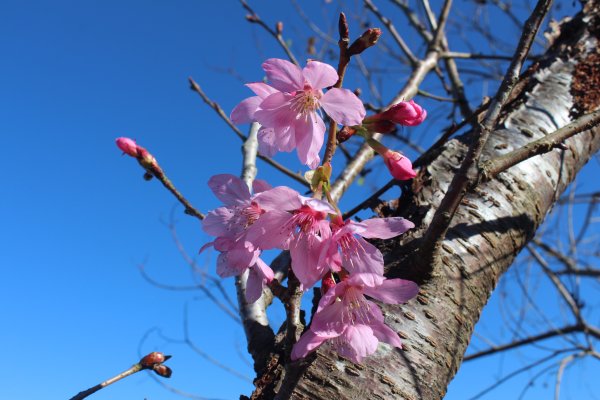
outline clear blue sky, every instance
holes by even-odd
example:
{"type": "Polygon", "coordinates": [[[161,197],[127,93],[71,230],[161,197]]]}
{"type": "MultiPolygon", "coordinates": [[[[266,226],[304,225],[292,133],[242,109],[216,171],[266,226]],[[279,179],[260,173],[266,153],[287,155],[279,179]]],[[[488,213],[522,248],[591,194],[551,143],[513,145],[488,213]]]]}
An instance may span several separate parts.
{"type": "MultiPolygon", "coordinates": [[[[188,305],[191,337],[204,352],[246,375],[252,377],[242,330],[196,292],[162,290],[144,281],[137,267],[142,264],[159,283],[188,286],[195,279],[179,254],[164,221],[168,221],[176,202],[157,181],[143,182],[141,170],[132,159],[120,156],[113,140],[120,135],[134,138],[154,154],[177,187],[202,211],[219,205],[206,188],[207,179],[215,173],[240,173],[239,141],[187,85],[187,76],[192,76],[227,111],[250,93],[241,83],[261,79],[260,63],[264,58],[285,56],[263,31],[243,20],[245,13],[235,0],[158,2],[140,1],[32,1],[4,0],[0,5],[0,133],[2,140],[0,163],[4,179],[0,193],[0,233],[2,237],[0,295],[2,322],[0,341],[4,347],[0,399],[65,399],[137,362],[140,341],[143,354],[156,349],[174,355],[168,364],[175,371],[168,383],[181,390],[212,398],[234,399],[251,391],[251,383],[232,376],[197,356],[184,345],[166,342],[157,332],[173,338],[183,338],[184,307],[188,305]]],[[[91,399],[180,399],[142,373],[93,395],[91,399]]],[[[285,33],[294,38],[305,35],[306,27],[288,2],[255,1],[256,10],[267,22],[285,21],[285,33]]],[[[179,237],[192,256],[208,240],[196,220],[183,214],[180,206],[175,209],[179,237]]],[[[318,23],[335,21],[339,7],[314,1],[307,10],[318,23]]],[[[277,185],[288,181],[261,162],[259,176],[277,185]]],[[[472,375],[454,384],[450,398],[463,399],[472,375]]],[[[393,94],[404,79],[400,74],[381,86],[384,94],[393,94]]],[[[357,189],[347,202],[346,207],[357,203],[358,195],[377,185],[375,180],[357,189]]],[[[301,167],[294,157],[279,155],[278,159],[298,171],[301,167]]],[[[198,264],[213,271],[213,255],[199,257],[198,264]]],[[[307,58],[303,43],[291,42],[300,60],[307,58]]],[[[478,370],[476,379],[494,379],[495,375],[478,370]]],[[[513,398],[505,391],[493,398],[513,398]]],[[[274,319],[282,318],[283,312],[276,309],[274,319]]],[[[427,104],[435,116],[435,104],[427,104]]],[[[351,25],[355,36],[361,29],[351,25]]]]}

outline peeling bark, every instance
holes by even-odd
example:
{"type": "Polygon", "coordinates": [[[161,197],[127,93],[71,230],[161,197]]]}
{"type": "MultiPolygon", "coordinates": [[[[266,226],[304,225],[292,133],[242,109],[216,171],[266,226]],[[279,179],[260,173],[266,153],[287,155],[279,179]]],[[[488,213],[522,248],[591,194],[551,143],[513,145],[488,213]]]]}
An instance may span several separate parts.
{"type": "MultiPolygon", "coordinates": [[[[519,252],[533,236],[554,203],[583,166],[600,149],[600,128],[595,128],[576,135],[565,142],[567,150],[556,150],[520,163],[468,193],[457,212],[443,244],[439,264],[421,268],[414,258],[422,236],[473,138],[471,132],[447,143],[443,149],[421,172],[413,184],[413,193],[407,194],[397,202],[400,207],[387,212],[411,218],[419,228],[401,239],[375,242],[385,255],[388,277],[400,277],[415,280],[422,286],[419,296],[404,306],[386,305],[382,307],[388,324],[403,338],[403,351],[381,343],[377,352],[363,365],[357,365],[338,357],[325,346],[307,359],[272,369],[272,381],[265,377],[271,388],[252,398],[304,399],[440,399],[458,369],[479,316],[501,276],[509,267],[519,252]]],[[[589,2],[585,11],[561,27],[561,35],[554,42],[545,60],[529,69],[519,87],[523,88],[503,112],[502,119],[486,145],[482,159],[486,160],[511,151],[556,130],[573,121],[578,110],[599,108],[587,99],[584,108],[576,92],[580,87],[582,66],[589,65],[590,57],[597,57],[598,34],[591,21],[598,20],[598,6],[589,2]]],[[[593,76],[589,80],[597,83],[599,77],[593,76]]],[[[587,68],[598,75],[598,69],[587,68]]]]}

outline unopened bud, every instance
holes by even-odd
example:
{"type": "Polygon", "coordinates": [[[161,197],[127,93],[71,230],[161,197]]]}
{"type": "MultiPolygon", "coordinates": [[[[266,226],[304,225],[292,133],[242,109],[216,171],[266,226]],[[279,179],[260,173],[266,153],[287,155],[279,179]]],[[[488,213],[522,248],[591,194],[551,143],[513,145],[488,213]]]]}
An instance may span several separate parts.
{"type": "Polygon", "coordinates": [[[349,38],[349,30],[346,17],[344,13],[342,11],[339,16],[338,27],[340,40],[348,40],[349,38]]]}
{"type": "Polygon", "coordinates": [[[135,141],[129,138],[125,137],[120,137],[116,139],[116,143],[119,148],[123,151],[123,153],[128,155],[132,157],[138,157],[138,148],[139,148],[135,141]]]}
{"type": "Polygon", "coordinates": [[[427,115],[426,110],[412,100],[405,102],[400,102],[394,105],[387,110],[379,114],[378,113],[379,118],[389,120],[404,126],[415,126],[421,124],[425,119],[427,115]]]}
{"type": "Polygon", "coordinates": [[[416,172],[413,170],[411,161],[400,153],[389,149],[386,153],[382,154],[384,161],[390,172],[393,177],[398,180],[408,180],[413,178],[416,176],[416,172]]]}
{"type": "Polygon", "coordinates": [[[279,21],[276,24],[276,32],[279,36],[283,31],[283,22],[279,21]]]}
{"type": "Polygon", "coordinates": [[[157,375],[162,376],[160,377],[170,378],[172,374],[172,371],[168,366],[160,364],[156,365],[152,368],[157,375]]]}
{"type": "Polygon", "coordinates": [[[250,22],[254,22],[252,23],[258,22],[258,18],[255,15],[251,14],[247,14],[245,18],[250,22]]]}
{"type": "Polygon", "coordinates": [[[139,363],[145,368],[153,368],[155,365],[160,364],[168,360],[172,356],[168,355],[164,355],[164,353],[160,352],[152,352],[142,358],[139,363]]]}
{"type": "Polygon", "coordinates": [[[338,131],[336,136],[339,143],[342,143],[346,141],[356,133],[356,129],[352,127],[346,126],[345,126],[340,130],[338,131]]]}
{"type": "Polygon", "coordinates": [[[360,38],[356,39],[348,49],[348,55],[350,56],[360,54],[365,50],[371,46],[375,45],[382,33],[381,29],[377,28],[369,28],[362,34],[360,38]]]}

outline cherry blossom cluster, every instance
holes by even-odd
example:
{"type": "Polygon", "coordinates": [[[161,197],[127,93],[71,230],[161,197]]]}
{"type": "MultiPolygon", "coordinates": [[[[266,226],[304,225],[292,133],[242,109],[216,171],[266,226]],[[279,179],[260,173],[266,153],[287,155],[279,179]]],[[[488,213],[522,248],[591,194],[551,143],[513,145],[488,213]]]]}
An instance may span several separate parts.
{"type": "Polygon", "coordinates": [[[249,272],[246,297],[250,303],[260,298],[263,289],[273,278],[273,272],[260,257],[262,251],[271,249],[290,250],[291,268],[305,291],[324,279],[323,289],[324,293],[310,328],[293,348],[292,359],[302,358],[328,339],[342,356],[357,362],[375,351],[380,340],[395,346],[400,346],[398,335],[383,323],[383,314],[376,305],[365,298],[365,294],[386,303],[395,304],[406,302],[417,294],[419,288],[415,283],[400,279],[387,279],[383,276],[384,264],[382,253],[365,239],[389,239],[405,232],[415,225],[401,217],[375,218],[360,222],[342,219],[335,208],[325,201],[302,196],[293,189],[283,186],[271,188],[264,181],[254,180],[252,195],[242,180],[232,175],[224,174],[213,176],[209,181],[209,188],[225,205],[210,212],[203,221],[203,231],[217,238],[202,248],[213,246],[218,252],[217,272],[222,278],[249,272]],[[341,281],[336,284],[331,275],[336,275],[341,281]]]}
{"type": "MultiPolygon", "coordinates": [[[[272,249],[288,250],[291,257],[291,269],[304,291],[321,282],[322,297],[308,329],[292,349],[291,359],[301,359],[326,341],[341,355],[357,363],[375,351],[380,340],[398,348],[402,345],[397,334],[385,324],[381,309],[365,296],[390,304],[400,304],[416,296],[419,287],[412,281],[384,278],[384,261],[381,251],[365,239],[389,239],[402,234],[415,226],[409,221],[400,217],[374,218],[360,222],[344,220],[336,206],[316,197],[305,197],[289,187],[281,186],[272,188],[265,181],[255,180],[251,191],[242,180],[232,175],[224,174],[211,177],[208,186],[224,205],[208,213],[203,222],[203,230],[216,239],[201,248],[213,247],[218,251],[217,272],[222,278],[248,273],[246,297],[249,302],[258,301],[265,286],[272,282],[275,274],[261,258],[261,252],[272,249]]],[[[309,61],[303,69],[285,60],[269,59],[262,64],[269,84],[261,82],[246,84],[257,95],[241,101],[230,114],[234,123],[258,122],[262,126],[258,133],[259,151],[269,157],[280,151],[288,152],[295,149],[301,162],[314,169],[318,167],[326,128],[322,116],[323,110],[333,122],[343,125],[346,138],[354,134],[362,136],[371,147],[382,156],[391,173],[396,179],[405,180],[416,177],[410,160],[398,152],[389,149],[372,137],[375,132],[388,133],[396,129],[396,125],[413,126],[420,124],[426,117],[426,111],[413,101],[401,102],[382,112],[368,117],[361,101],[350,90],[333,87],[340,78],[334,68],[318,61],[309,61]]]]}

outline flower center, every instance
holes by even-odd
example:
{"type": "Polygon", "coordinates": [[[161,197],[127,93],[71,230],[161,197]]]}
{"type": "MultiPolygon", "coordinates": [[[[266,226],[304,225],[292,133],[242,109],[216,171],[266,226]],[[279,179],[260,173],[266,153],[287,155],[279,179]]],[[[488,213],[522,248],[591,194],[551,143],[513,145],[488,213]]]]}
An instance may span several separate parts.
{"type": "Polygon", "coordinates": [[[319,92],[309,88],[305,88],[303,91],[299,91],[291,101],[291,106],[292,110],[300,114],[305,115],[313,112],[319,108],[319,98],[322,96],[319,92]]]}
{"type": "Polygon", "coordinates": [[[240,213],[245,219],[244,228],[247,228],[256,222],[261,215],[266,211],[261,209],[257,202],[252,201],[249,206],[242,209],[240,213]]]}
{"type": "Polygon", "coordinates": [[[302,233],[314,233],[318,230],[318,226],[317,222],[322,220],[327,216],[322,212],[314,210],[308,206],[304,205],[301,208],[295,211],[295,215],[292,217],[291,221],[294,225],[298,226],[302,233]]]}
{"type": "Polygon", "coordinates": [[[351,325],[360,324],[369,325],[371,318],[371,313],[369,303],[364,296],[362,290],[355,287],[349,286],[344,295],[342,300],[344,304],[343,310],[342,321],[347,324],[353,324],[351,325]]]}

